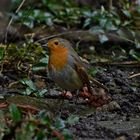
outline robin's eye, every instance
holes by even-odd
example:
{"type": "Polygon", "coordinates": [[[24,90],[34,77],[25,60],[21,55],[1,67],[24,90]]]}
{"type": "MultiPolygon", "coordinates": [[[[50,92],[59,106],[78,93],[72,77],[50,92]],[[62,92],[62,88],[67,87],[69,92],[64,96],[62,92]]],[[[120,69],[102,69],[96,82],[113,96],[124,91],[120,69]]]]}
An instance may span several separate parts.
{"type": "Polygon", "coordinates": [[[59,44],[58,41],[55,41],[54,44],[57,45],[59,44]]]}

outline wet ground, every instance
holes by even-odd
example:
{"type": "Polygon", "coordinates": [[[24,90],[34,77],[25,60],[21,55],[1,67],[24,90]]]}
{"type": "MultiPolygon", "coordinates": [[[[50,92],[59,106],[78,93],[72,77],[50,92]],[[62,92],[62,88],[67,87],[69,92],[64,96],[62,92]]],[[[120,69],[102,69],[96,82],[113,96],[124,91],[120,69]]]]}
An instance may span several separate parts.
{"type": "MultiPolygon", "coordinates": [[[[82,114],[82,110],[84,113],[84,107],[79,111],[77,111],[79,115],[80,116],[81,116],[79,122],[75,124],[76,125],[70,127],[71,132],[75,135],[76,139],[81,140],[95,140],[93,139],[101,140],[105,140],[103,139],[110,140],[114,139],[121,140],[125,140],[140,139],[140,85],[140,77],[129,79],[130,74],[139,72],[137,68],[128,68],[118,67],[114,66],[116,67],[108,67],[106,71],[102,73],[97,73],[97,78],[108,86],[110,90],[109,95],[110,95],[112,99],[112,103],[109,104],[102,107],[97,109],[96,111],[91,109],[92,107],[89,106],[90,111],[86,112],[86,110],[84,115],[81,115],[82,114]],[[113,108],[110,104],[113,104],[113,108]]],[[[65,116],[71,114],[71,112],[64,110],[64,114],[65,116]]],[[[76,110],[78,110],[78,106],[79,105],[75,106],[76,110]]]]}
{"type": "MultiPolygon", "coordinates": [[[[58,99],[57,98],[51,99],[53,111],[54,111],[56,115],[60,115],[62,119],[66,120],[70,115],[74,115],[79,117],[79,121],[72,125],[68,125],[67,127],[74,136],[76,140],[114,140],[112,139],[121,140],[140,140],[140,76],[135,77],[130,79],[130,75],[140,72],[139,66],[131,65],[126,66],[118,63],[117,65],[111,65],[109,64],[105,66],[95,66],[99,69],[103,69],[103,71],[98,71],[96,75],[96,79],[103,83],[108,87],[109,91],[108,95],[111,97],[111,102],[101,107],[95,109],[95,107],[86,104],[82,104],[81,99],[73,98],[70,100],[65,100],[62,106],[57,103],[58,99]]],[[[19,80],[20,72],[10,71],[4,72],[0,79],[1,86],[0,90],[1,95],[10,95],[15,94],[15,91],[8,93],[6,86],[15,81],[19,80]]],[[[38,106],[36,100],[34,106],[40,107],[38,108],[43,109],[48,109],[45,104],[40,102],[38,106]]],[[[50,98],[46,97],[45,102],[51,106],[51,103],[49,103],[50,98]]],[[[30,97],[28,102],[27,100],[25,101],[29,103],[22,103],[25,104],[31,103],[30,97]]],[[[7,100],[7,102],[13,102],[13,101],[7,100]]],[[[20,100],[19,101],[17,104],[19,104],[20,100]]],[[[46,84],[45,87],[46,89],[46,84]]]]}
{"type": "MultiPolygon", "coordinates": [[[[60,99],[56,97],[52,99],[46,97],[42,103],[40,99],[29,97],[25,96],[26,100],[16,97],[18,99],[12,99],[10,96],[16,91],[7,94],[5,89],[2,88],[1,95],[5,94],[4,93],[10,97],[10,99],[6,99],[8,103],[14,103],[22,105],[31,105],[40,109],[45,109],[50,112],[53,112],[53,115],[57,116],[61,116],[61,118],[65,120],[72,115],[79,117],[79,121],[78,121],[73,125],[68,125],[67,127],[74,136],[76,140],[114,140],[112,139],[121,140],[140,140],[140,77],[138,76],[133,78],[129,78],[129,76],[140,71],[138,67],[107,66],[103,66],[106,70],[102,72],[97,72],[96,79],[105,84],[110,90],[108,94],[111,98],[111,102],[101,107],[95,108],[94,106],[83,104],[83,99],[79,98],[73,98],[69,100],[65,100],[63,104],[60,103],[60,99]],[[51,108],[47,107],[48,103],[51,108]]],[[[57,90],[55,94],[58,94],[57,90]]]]}

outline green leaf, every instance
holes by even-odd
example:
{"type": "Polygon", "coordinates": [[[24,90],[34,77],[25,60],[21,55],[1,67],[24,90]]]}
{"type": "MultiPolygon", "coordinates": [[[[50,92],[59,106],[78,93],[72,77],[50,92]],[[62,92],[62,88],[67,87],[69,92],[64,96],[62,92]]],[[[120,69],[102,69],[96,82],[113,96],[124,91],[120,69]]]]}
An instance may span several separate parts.
{"type": "Polygon", "coordinates": [[[46,68],[48,64],[48,57],[49,59],[48,55],[44,55],[46,56],[39,60],[39,63],[35,64],[32,69],[34,71],[38,71],[42,70],[46,68]]]}
{"type": "Polygon", "coordinates": [[[12,118],[14,122],[18,122],[21,121],[22,117],[20,110],[19,110],[15,104],[11,104],[13,105],[10,105],[10,111],[12,118]]]}
{"type": "Polygon", "coordinates": [[[72,115],[70,116],[69,116],[66,122],[70,125],[73,125],[79,121],[79,117],[75,116],[76,115],[72,115]]]}
{"type": "Polygon", "coordinates": [[[33,90],[29,87],[27,87],[25,91],[22,93],[25,95],[29,95],[35,90],[33,90]]]}
{"type": "Polygon", "coordinates": [[[63,120],[59,118],[57,118],[55,124],[55,128],[60,129],[64,128],[65,126],[65,124],[63,120]]]}
{"type": "Polygon", "coordinates": [[[90,68],[89,70],[88,68],[88,73],[93,76],[95,76],[97,72],[97,69],[95,68],[90,68]]]}
{"type": "Polygon", "coordinates": [[[140,49],[140,43],[136,38],[135,40],[135,44],[137,49],[140,49]]]}
{"type": "Polygon", "coordinates": [[[122,11],[126,17],[131,18],[131,15],[129,11],[127,10],[122,10],[122,11]]]}
{"type": "Polygon", "coordinates": [[[99,39],[101,43],[103,43],[107,41],[108,41],[108,37],[107,36],[103,34],[99,34],[99,39]]]}
{"type": "Polygon", "coordinates": [[[21,83],[29,87],[31,90],[36,91],[36,87],[32,80],[28,79],[23,79],[19,81],[21,82],[21,83]]]}
{"type": "Polygon", "coordinates": [[[98,34],[96,35],[103,33],[101,34],[105,33],[103,29],[102,28],[98,26],[96,26],[92,27],[89,31],[89,32],[94,35],[98,34]]]}
{"type": "Polygon", "coordinates": [[[117,35],[118,34],[120,38],[124,39],[128,39],[127,33],[124,31],[120,29],[120,30],[117,31],[117,35]]]}
{"type": "Polygon", "coordinates": [[[4,56],[4,47],[0,47],[0,60],[2,60],[4,56]]]}
{"type": "Polygon", "coordinates": [[[131,49],[129,53],[132,57],[139,61],[140,61],[140,53],[137,52],[133,49],[131,49]]]}
{"type": "Polygon", "coordinates": [[[46,89],[41,89],[43,90],[39,90],[38,93],[41,98],[42,96],[43,98],[44,94],[46,94],[48,90],[46,89]]]}
{"type": "Polygon", "coordinates": [[[107,23],[107,19],[105,18],[104,18],[100,20],[100,25],[101,27],[105,27],[106,23],[107,23]]]}
{"type": "Polygon", "coordinates": [[[46,69],[47,65],[46,67],[46,64],[42,63],[39,63],[37,64],[32,67],[32,70],[36,72],[42,70],[46,69]]]}
{"type": "MultiPolygon", "coordinates": [[[[0,112],[0,129],[1,131],[4,130],[6,126],[5,119],[4,120],[5,115],[4,117],[4,113],[1,109],[0,112]]],[[[1,139],[1,135],[0,137],[1,139]]],[[[3,131],[3,132],[4,132],[5,131],[3,131]]]]}
{"type": "Polygon", "coordinates": [[[45,132],[41,131],[39,131],[36,135],[36,140],[48,140],[45,135],[45,132]]]}
{"type": "Polygon", "coordinates": [[[73,140],[74,139],[72,135],[72,133],[69,133],[71,132],[67,129],[64,129],[63,132],[62,132],[66,140],[73,140]]]}

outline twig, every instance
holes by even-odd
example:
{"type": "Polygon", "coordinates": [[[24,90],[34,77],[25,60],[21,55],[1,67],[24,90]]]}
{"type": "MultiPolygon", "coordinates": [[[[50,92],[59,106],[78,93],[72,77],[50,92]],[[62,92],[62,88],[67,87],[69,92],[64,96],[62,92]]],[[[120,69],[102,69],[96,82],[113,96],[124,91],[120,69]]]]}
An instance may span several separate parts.
{"type": "MultiPolygon", "coordinates": [[[[7,26],[5,34],[5,45],[7,42],[7,38],[9,29],[12,23],[14,18],[12,16],[7,26]]],[[[15,12],[16,13],[18,13],[21,8],[25,2],[27,0],[22,0],[22,1],[19,6],[15,12]]],[[[1,61],[1,65],[0,74],[2,74],[4,63],[4,61],[1,61]]],[[[5,54],[7,49],[8,49],[9,45],[6,45],[5,49],[4,50],[5,54]]],[[[4,59],[3,58],[3,60],[4,60],[4,59]]]]}
{"type": "Polygon", "coordinates": [[[113,6],[113,4],[112,0],[109,0],[109,10],[112,10],[113,6]]]}
{"type": "Polygon", "coordinates": [[[128,77],[130,79],[135,77],[140,76],[140,73],[136,73],[138,74],[134,74],[128,77]]]}
{"type": "MultiPolygon", "coordinates": [[[[59,33],[57,34],[48,36],[48,35],[43,37],[43,38],[40,39],[36,41],[35,42],[45,41],[43,40],[49,39],[55,37],[56,37],[67,34],[72,34],[74,32],[72,31],[68,31],[68,32],[59,33]]],[[[78,31],[77,30],[77,32],[78,32],[78,31]]]]}
{"type": "Polygon", "coordinates": [[[114,66],[124,66],[127,67],[125,66],[133,67],[131,66],[135,67],[133,66],[138,67],[140,67],[140,62],[138,61],[127,61],[123,62],[98,62],[92,63],[92,65],[103,66],[109,65],[114,66]]]}
{"type": "MultiPolygon", "coordinates": [[[[9,29],[12,23],[14,18],[12,16],[7,26],[5,36],[5,45],[7,42],[7,37],[9,29]]],[[[22,0],[22,1],[19,6],[15,12],[17,14],[25,2],[27,0],[22,0]]]]}
{"type": "MultiPolygon", "coordinates": [[[[65,37],[70,37],[74,38],[78,39],[76,38],[80,38],[84,39],[82,38],[87,38],[91,41],[97,41],[98,39],[98,35],[100,34],[96,35],[98,34],[89,33],[91,32],[88,30],[82,31],[84,30],[79,30],[75,31],[65,31],[67,32],[60,33],[53,35],[49,35],[45,36],[42,38],[34,42],[38,42],[36,43],[43,41],[54,37],[63,36],[65,35],[65,37]]],[[[129,43],[136,44],[134,43],[136,42],[131,39],[117,35],[118,34],[108,33],[104,33],[109,39],[109,40],[113,39],[112,40],[114,43],[115,39],[122,41],[131,42],[129,43]]]]}

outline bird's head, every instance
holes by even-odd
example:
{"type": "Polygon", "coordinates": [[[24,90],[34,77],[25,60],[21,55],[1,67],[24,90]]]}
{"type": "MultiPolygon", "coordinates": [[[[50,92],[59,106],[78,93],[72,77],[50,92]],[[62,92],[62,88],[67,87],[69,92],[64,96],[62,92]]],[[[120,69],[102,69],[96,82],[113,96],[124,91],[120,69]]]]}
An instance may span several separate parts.
{"type": "Polygon", "coordinates": [[[71,48],[71,46],[70,42],[65,39],[59,38],[52,38],[54,39],[50,39],[47,44],[48,48],[50,51],[51,52],[61,50],[61,51],[66,50],[70,48],[71,48]]]}

